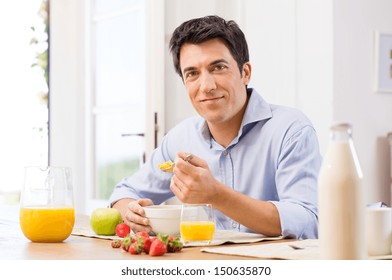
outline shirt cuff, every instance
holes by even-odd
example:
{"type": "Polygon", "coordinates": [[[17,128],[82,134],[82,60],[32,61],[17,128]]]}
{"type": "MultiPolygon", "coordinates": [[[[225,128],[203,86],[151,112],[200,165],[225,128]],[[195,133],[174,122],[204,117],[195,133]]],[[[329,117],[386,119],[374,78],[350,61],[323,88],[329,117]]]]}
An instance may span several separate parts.
{"type": "Polygon", "coordinates": [[[283,238],[308,239],[316,239],[318,236],[318,225],[317,216],[312,212],[300,205],[295,203],[284,201],[271,201],[277,208],[279,213],[281,225],[282,233],[283,238]]]}

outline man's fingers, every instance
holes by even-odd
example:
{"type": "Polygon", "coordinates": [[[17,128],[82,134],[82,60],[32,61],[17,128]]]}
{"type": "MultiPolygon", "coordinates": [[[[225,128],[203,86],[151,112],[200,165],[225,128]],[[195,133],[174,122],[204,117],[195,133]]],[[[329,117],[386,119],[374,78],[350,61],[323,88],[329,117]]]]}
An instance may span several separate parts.
{"type": "Polygon", "coordinates": [[[138,199],[137,201],[140,206],[146,206],[153,205],[153,203],[151,199],[138,199]]]}
{"type": "Polygon", "coordinates": [[[197,167],[205,167],[206,165],[205,161],[202,159],[191,153],[187,152],[179,152],[177,156],[177,157],[190,164],[197,167]]]}
{"type": "Polygon", "coordinates": [[[126,215],[126,219],[128,220],[130,228],[131,228],[133,232],[144,231],[149,232],[151,231],[151,227],[149,225],[149,221],[145,216],[144,210],[143,210],[142,206],[146,206],[151,205],[154,203],[149,199],[138,199],[140,200],[133,201],[128,204],[128,211],[126,215]]]}

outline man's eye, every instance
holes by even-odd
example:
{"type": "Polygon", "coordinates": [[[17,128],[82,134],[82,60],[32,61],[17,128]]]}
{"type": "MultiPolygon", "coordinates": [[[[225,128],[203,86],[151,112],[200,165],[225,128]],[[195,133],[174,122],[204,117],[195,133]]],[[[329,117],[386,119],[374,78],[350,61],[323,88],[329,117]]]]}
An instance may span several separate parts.
{"type": "Polygon", "coordinates": [[[227,68],[225,65],[218,65],[214,66],[213,70],[216,71],[218,71],[223,70],[227,68]]]}
{"type": "Polygon", "coordinates": [[[190,72],[186,72],[185,77],[186,78],[191,78],[195,76],[196,76],[197,72],[196,74],[196,71],[188,71],[190,72]]]}

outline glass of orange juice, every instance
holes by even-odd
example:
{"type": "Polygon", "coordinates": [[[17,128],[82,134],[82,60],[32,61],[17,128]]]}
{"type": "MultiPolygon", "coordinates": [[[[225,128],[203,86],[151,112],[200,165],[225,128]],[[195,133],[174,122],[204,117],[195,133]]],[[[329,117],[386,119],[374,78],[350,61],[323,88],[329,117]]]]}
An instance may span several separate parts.
{"type": "Polygon", "coordinates": [[[24,236],[33,242],[62,242],[70,236],[74,225],[75,217],[73,199],[73,194],[70,168],[64,167],[32,167],[25,167],[24,185],[21,193],[20,212],[20,226],[24,236]]]}
{"type": "Polygon", "coordinates": [[[214,214],[213,209],[211,204],[183,204],[181,212],[181,219],[180,228],[181,238],[185,246],[202,246],[209,245],[213,239],[215,229],[214,214]]]}

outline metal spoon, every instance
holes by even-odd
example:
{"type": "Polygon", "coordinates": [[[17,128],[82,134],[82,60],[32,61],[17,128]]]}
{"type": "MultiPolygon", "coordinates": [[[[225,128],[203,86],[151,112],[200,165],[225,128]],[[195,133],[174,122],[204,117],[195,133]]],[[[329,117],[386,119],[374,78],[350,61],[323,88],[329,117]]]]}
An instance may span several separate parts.
{"type": "MultiPolygon", "coordinates": [[[[169,166],[166,168],[160,169],[164,172],[173,172],[173,170],[175,165],[173,162],[173,164],[169,166]]],[[[185,156],[184,160],[185,162],[189,162],[193,157],[193,154],[189,153],[189,154],[185,156]]]]}

